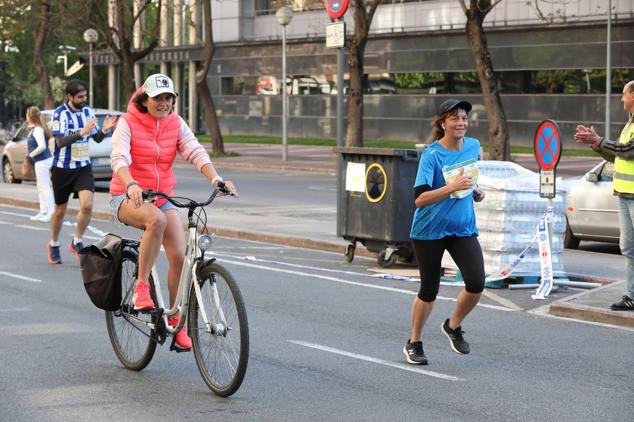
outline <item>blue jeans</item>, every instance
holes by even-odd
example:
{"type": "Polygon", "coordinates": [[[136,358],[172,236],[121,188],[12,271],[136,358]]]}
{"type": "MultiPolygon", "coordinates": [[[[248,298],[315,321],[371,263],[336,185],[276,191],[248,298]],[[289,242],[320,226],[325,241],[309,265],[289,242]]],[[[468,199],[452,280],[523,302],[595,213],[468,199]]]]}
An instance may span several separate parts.
{"type": "Polygon", "coordinates": [[[619,212],[620,234],[620,248],[623,256],[625,257],[626,263],[627,295],[634,300],[634,199],[630,199],[619,197],[619,212]]]}

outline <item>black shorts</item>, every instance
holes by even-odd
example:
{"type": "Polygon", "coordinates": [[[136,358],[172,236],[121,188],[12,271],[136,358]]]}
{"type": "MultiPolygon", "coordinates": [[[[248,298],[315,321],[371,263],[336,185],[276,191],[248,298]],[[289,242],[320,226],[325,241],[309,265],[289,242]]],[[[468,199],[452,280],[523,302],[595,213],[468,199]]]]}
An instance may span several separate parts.
{"type": "Polygon", "coordinates": [[[51,179],[54,195],[56,205],[62,205],[68,202],[70,195],[74,193],[76,194],[81,191],[86,190],[94,192],[95,190],[94,178],[91,165],[75,169],[66,169],[55,167],[51,167],[51,179]]]}

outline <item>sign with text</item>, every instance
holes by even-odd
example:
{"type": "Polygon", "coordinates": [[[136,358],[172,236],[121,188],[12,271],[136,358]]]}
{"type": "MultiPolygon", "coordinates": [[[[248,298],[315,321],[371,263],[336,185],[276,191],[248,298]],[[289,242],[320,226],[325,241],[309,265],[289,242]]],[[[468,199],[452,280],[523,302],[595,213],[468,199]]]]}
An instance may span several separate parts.
{"type": "Polygon", "coordinates": [[[336,22],[326,25],[326,48],[340,48],[344,47],[345,43],[345,24],[342,20],[341,22],[336,22]]]}
{"type": "Polygon", "coordinates": [[[545,198],[555,198],[555,170],[540,170],[540,197],[545,198]]]}
{"type": "Polygon", "coordinates": [[[330,18],[334,20],[341,18],[347,10],[349,5],[349,0],[324,0],[324,4],[327,12],[330,18]]]}

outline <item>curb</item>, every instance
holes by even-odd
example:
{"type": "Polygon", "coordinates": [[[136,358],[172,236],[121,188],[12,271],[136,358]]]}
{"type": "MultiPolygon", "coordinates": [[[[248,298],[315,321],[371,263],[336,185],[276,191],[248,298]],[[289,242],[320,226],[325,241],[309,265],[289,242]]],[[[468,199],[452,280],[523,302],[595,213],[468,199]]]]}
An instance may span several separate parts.
{"type": "Polygon", "coordinates": [[[626,311],[613,311],[608,309],[604,309],[586,305],[570,303],[571,301],[584,296],[590,293],[606,288],[609,284],[604,285],[592,290],[581,292],[577,294],[551,303],[549,307],[549,313],[553,315],[580,320],[603,323],[618,326],[634,328],[634,312],[626,311]]]}

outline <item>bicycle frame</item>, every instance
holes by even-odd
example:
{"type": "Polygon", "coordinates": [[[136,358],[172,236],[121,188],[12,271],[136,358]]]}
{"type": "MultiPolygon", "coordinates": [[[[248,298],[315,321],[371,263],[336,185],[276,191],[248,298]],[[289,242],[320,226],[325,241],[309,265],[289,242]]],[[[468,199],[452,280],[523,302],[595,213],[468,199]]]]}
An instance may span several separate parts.
{"type": "MultiPolygon", "coordinates": [[[[196,298],[201,309],[202,316],[207,332],[211,333],[213,328],[215,332],[221,334],[226,332],[227,323],[224,313],[220,304],[220,299],[215,284],[212,285],[213,299],[218,309],[221,324],[217,324],[216,327],[212,327],[207,315],[202,298],[200,286],[198,282],[194,283],[193,280],[197,278],[197,267],[198,263],[203,262],[204,252],[198,246],[198,237],[197,226],[193,218],[193,214],[196,207],[190,206],[188,209],[188,230],[187,245],[184,262],[181,272],[177,293],[174,304],[171,308],[166,309],[162,294],[158,272],[155,264],[152,268],[151,273],[156,294],[157,308],[163,310],[162,318],[167,332],[172,335],[178,332],[184,326],[186,318],[185,318],[188,308],[189,291],[190,291],[193,282],[196,296],[196,298]],[[168,324],[167,318],[178,314],[179,318],[179,324],[173,327],[168,324]]],[[[154,324],[149,322],[144,322],[149,328],[154,329],[156,328],[154,324]]],[[[215,198],[215,193],[211,198],[215,198]]]]}

